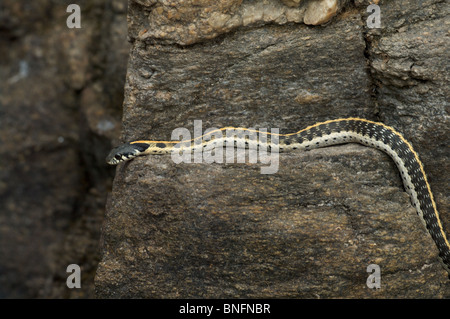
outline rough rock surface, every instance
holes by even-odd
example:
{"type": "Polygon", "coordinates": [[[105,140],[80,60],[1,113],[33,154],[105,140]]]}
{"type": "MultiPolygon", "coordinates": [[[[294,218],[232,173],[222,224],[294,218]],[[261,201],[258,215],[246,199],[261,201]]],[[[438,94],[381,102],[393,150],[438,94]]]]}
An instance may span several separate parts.
{"type": "Polygon", "coordinates": [[[97,283],[101,297],[177,298],[181,297],[196,298],[266,298],[399,297],[443,297],[442,286],[449,280],[436,259],[437,251],[401,187],[395,168],[387,156],[361,146],[342,146],[302,153],[281,154],[279,171],[272,175],[260,175],[260,164],[174,164],[168,156],[153,157],[132,162],[118,169],[103,234],[105,245],[104,255],[97,272],[97,283]],[[382,290],[368,289],[366,267],[375,263],[382,267],[382,290]]]}
{"type": "Polygon", "coordinates": [[[93,280],[99,257],[99,240],[107,192],[110,188],[114,171],[104,163],[104,157],[112,143],[117,143],[120,130],[121,105],[129,45],[126,40],[126,0],[102,1],[75,1],[81,8],[81,29],[70,29],[66,27],[67,6],[74,1],[37,0],[33,1],[2,0],[0,6],[0,224],[0,298],[95,298],[93,280]],[[66,285],[68,264],[78,264],[81,268],[81,289],[69,289],[66,285]]]}
{"type": "Polygon", "coordinates": [[[450,5],[446,2],[434,1],[411,2],[403,0],[381,4],[382,12],[381,29],[368,29],[367,38],[370,69],[376,89],[375,94],[381,121],[400,129],[412,142],[425,164],[427,174],[432,184],[434,194],[444,222],[448,230],[450,226],[450,205],[449,176],[445,173],[450,171],[450,150],[449,117],[450,77],[448,72],[449,50],[448,33],[450,5]]]}
{"type": "Polygon", "coordinates": [[[253,25],[272,23],[282,25],[289,23],[296,23],[303,22],[315,25],[326,23],[332,18],[346,1],[328,0],[312,1],[296,4],[292,1],[287,4],[277,0],[244,1],[240,0],[205,1],[189,0],[165,0],[145,2],[145,1],[131,1],[130,14],[134,17],[129,22],[130,36],[145,40],[169,43],[175,42],[181,45],[187,45],[213,38],[238,28],[253,25]]]}
{"type": "MultiPolygon", "coordinates": [[[[332,298],[336,297],[441,298],[450,296],[448,275],[437,261],[437,249],[410,204],[394,165],[385,154],[360,146],[348,145],[300,153],[281,154],[279,172],[261,176],[258,164],[174,164],[169,156],[140,158],[118,166],[103,231],[103,256],[95,276],[98,297],[241,297],[332,298]],[[381,289],[373,290],[366,286],[367,268],[371,263],[381,266],[381,289]]],[[[279,128],[284,132],[292,132],[318,121],[347,116],[356,116],[381,120],[403,132],[422,156],[445,226],[449,230],[448,151],[448,75],[442,73],[449,58],[444,19],[448,11],[448,4],[438,1],[379,3],[382,9],[382,29],[370,31],[365,25],[367,1],[341,2],[341,11],[325,26],[313,27],[302,24],[308,1],[286,5],[279,1],[236,1],[196,2],[195,9],[189,6],[190,1],[135,1],[129,4],[129,31],[132,42],[124,103],[123,140],[144,139],[170,139],[172,130],[179,127],[192,128],[193,120],[203,120],[203,129],[230,125],[260,128],[279,128]],[[295,18],[273,18],[282,11],[295,18]],[[249,6],[261,6],[261,10],[245,10],[249,6]]]]}
{"type": "Polygon", "coordinates": [[[318,1],[310,1],[306,7],[305,16],[303,22],[308,25],[319,25],[328,22],[331,18],[335,16],[339,8],[337,0],[322,0],[318,1]]]}

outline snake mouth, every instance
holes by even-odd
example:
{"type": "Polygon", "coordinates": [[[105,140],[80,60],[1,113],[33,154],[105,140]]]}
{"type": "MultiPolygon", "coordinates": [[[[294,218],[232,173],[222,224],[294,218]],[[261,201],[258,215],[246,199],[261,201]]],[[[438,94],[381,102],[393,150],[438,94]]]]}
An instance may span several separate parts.
{"type": "Polygon", "coordinates": [[[141,154],[143,152],[143,148],[139,145],[133,144],[124,144],[120,146],[115,148],[110,152],[106,158],[106,162],[111,165],[116,165],[122,162],[130,160],[141,154]]]}
{"type": "Polygon", "coordinates": [[[117,152],[113,154],[109,154],[106,160],[107,163],[111,165],[116,165],[120,163],[131,159],[137,156],[139,154],[125,153],[117,153],[117,152]]]}
{"type": "Polygon", "coordinates": [[[117,147],[110,152],[106,158],[106,162],[110,165],[116,165],[122,162],[124,162],[129,160],[138,156],[141,152],[131,145],[129,144],[125,144],[118,147],[117,147]]]}

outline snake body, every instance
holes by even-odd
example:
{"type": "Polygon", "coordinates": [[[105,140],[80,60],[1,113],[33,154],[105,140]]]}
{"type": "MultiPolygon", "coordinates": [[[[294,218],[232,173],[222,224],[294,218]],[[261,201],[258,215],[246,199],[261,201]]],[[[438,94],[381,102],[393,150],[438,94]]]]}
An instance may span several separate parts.
{"type": "Polygon", "coordinates": [[[131,159],[137,156],[155,154],[166,154],[176,151],[190,150],[207,147],[211,144],[223,143],[222,145],[232,143],[238,147],[252,148],[265,147],[274,147],[272,140],[275,134],[278,140],[277,146],[280,152],[294,150],[306,150],[340,144],[351,143],[357,143],[367,146],[376,148],[388,154],[394,161],[400,173],[405,189],[410,196],[411,202],[437,246],[439,253],[439,258],[446,270],[450,273],[450,245],[440,220],[435,201],[422,164],[417,154],[411,145],[399,132],[385,124],[358,118],[346,118],[326,121],[312,125],[295,133],[285,134],[268,133],[245,128],[225,127],[187,141],[155,141],[139,140],[124,144],[112,150],[106,159],[107,163],[114,165],[131,159]],[[226,134],[230,129],[237,133],[242,132],[263,134],[266,138],[255,141],[239,134],[232,136],[226,134]]]}

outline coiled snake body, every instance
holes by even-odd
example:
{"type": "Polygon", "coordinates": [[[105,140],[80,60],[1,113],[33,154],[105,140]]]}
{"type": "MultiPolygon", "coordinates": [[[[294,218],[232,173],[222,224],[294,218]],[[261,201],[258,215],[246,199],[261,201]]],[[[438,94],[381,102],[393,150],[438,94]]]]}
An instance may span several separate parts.
{"type": "Polygon", "coordinates": [[[412,203],[438,248],[440,259],[445,269],[450,273],[450,245],[444,231],[422,163],[410,143],[398,132],[392,128],[383,124],[359,118],[347,118],[331,120],[315,124],[297,132],[288,134],[277,134],[262,132],[250,129],[226,127],[187,141],[155,141],[139,140],[124,144],[112,150],[106,159],[107,163],[114,165],[131,159],[137,156],[153,154],[166,154],[172,152],[206,147],[212,143],[234,143],[238,147],[254,148],[275,146],[271,141],[275,135],[278,139],[278,147],[280,152],[299,149],[304,150],[346,143],[357,143],[378,149],[388,154],[394,161],[400,173],[405,189],[409,195],[412,203]],[[236,135],[232,136],[227,135],[226,131],[231,129],[235,132],[252,132],[262,134],[267,138],[254,141],[245,136],[236,135]]]}

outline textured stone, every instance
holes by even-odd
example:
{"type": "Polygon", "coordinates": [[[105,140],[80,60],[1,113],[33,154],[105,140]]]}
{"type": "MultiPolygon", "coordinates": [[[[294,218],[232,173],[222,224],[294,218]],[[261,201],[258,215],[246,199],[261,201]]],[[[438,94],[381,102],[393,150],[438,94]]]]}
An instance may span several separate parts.
{"type": "Polygon", "coordinates": [[[371,75],[376,86],[373,92],[379,105],[381,119],[386,123],[398,128],[407,136],[413,138],[412,143],[418,150],[427,172],[444,223],[449,229],[450,221],[450,194],[448,190],[448,176],[441,173],[450,171],[450,135],[448,131],[450,124],[449,110],[450,78],[444,70],[448,67],[449,54],[448,31],[448,15],[450,5],[446,2],[428,0],[420,3],[403,0],[382,4],[382,29],[368,29],[366,36],[368,47],[367,53],[370,66],[371,75]]]}
{"type": "Polygon", "coordinates": [[[401,190],[401,183],[390,159],[378,151],[360,146],[342,146],[308,152],[296,152],[280,155],[280,170],[274,175],[260,175],[260,164],[174,164],[168,156],[147,157],[128,163],[118,169],[105,223],[104,240],[108,248],[98,269],[96,280],[99,297],[153,298],[232,298],[287,298],[378,297],[385,296],[408,297],[427,296],[444,297],[440,285],[445,285],[448,280],[437,259],[437,250],[409,202],[408,196],[401,190]],[[383,290],[373,290],[366,288],[367,266],[373,263],[381,265],[383,290]],[[429,287],[424,282],[434,282],[429,287]]]}
{"type": "Polygon", "coordinates": [[[189,50],[175,46],[148,46],[146,50],[138,41],[130,53],[129,82],[126,91],[123,136],[126,141],[135,138],[169,138],[173,129],[179,127],[191,128],[195,119],[202,119],[205,127],[238,126],[275,127],[286,130],[293,131],[311,124],[318,119],[327,120],[332,109],[337,117],[346,115],[361,116],[369,112],[370,94],[363,51],[365,46],[359,25],[352,18],[330,27],[328,32],[297,25],[282,26],[270,25],[265,28],[245,29],[232,33],[218,43],[214,42],[207,46],[201,45],[192,46],[189,50]],[[332,32],[341,32],[345,44],[329,41],[332,32]],[[348,72],[353,75],[346,81],[340,81],[340,72],[348,72]],[[336,50],[343,50],[343,54],[335,55],[336,50]],[[176,115],[168,110],[176,110],[176,115]]]}
{"type": "Polygon", "coordinates": [[[297,7],[301,4],[302,0],[280,0],[286,5],[292,7],[297,7]]]}
{"type": "Polygon", "coordinates": [[[307,6],[306,9],[303,22],[308,25],[319,25],[328,22],[331,18],[335,16],[339,8],[337,0],[320,0],[316,1],[310,1],[307,6]]]}
{"type": "Polygon", "coordinates": [[[213,38],[242,26],[246,26],[270,23],[281,24],[292,22],[299,22],[303,21],[304,10],[303,6],[294,8],[285,5],[279,1],[271,1],[265,0],[248,2],[240,0],[214,1],[215,2],[187,0],[177,1],[175,6],[171,0],[163,0],[153,3],[145,4],[131,0],[130,11],[137,18],[129,23],[130,37],[137,38],[142,41],[148,40],[166,43],[174,43],[186,45],[213,38]],[[147,17],[141,14],[147,10],[151,10],[147,17]],[[141,21],[149,27],[142,29],[141,21]]]}
{"type": "Polygon", "coordinates": [[[127,55],[125,1],[77,1],[82,10],[81,29],[67,29],[67,4],[44,0],[28,1],[2,0],[0,7],[0,182],[0,298],[94,298],[93,278],[99,258],[98,244],[107,192],[112,182],[113,171],[103,162],[113,140],[117,144],[120,130],[121,107],[127,55]],[[68,289],[65,283],[68,275],[65,268],[72,263],[80,265],[82,270],[82,289],[68,289]]]}
{"type": "MultiPolygon", "coordinates": [[[[271,175],[260,175],[260,164],[174,164],[168,156],[144,157],[119,165],[108,205],[103,236],[103,257],[97,270],[96,285],[98,297],[207,298],[238,297],[377,298],[441,298],[450,296],[448,276],[437,260],[437,249],[410,204],[394,165],[387,156],[375,150],[353,145],[348,145],[300,153],[281,154],[279,172],[271,175]],[[366,287],[367,266],[373,263],[380,265],[382,274],[382,288],[375,291],[366,287]]],[[[407,65],[399,60],[394,72],[384,74],[376,68],[377,50],[385,32],[387,38],[393,35],[385,30],[369,30],[360,24],[366,15],[364,4],[349,8],[325,27],[316,28],[297,23],[286,23],[274,13],[294,9],[277,2],[201,2],[197,8],[190,8],[187,1],[180,1],[174,13],[166,1],[156,1],[150,9],[131,1],[129,23],[132,43],[124,104],[123,140],[144,139],[170,139],[172,130],[179,127],[192,128],[194,120],[203,120],[203,128],[230,126],[249,126],[257,128],[280,128],[282,132],[293,132],[319,121],[340,117],[353,116],[380,119],[404,132],[420,154],[429,149],[432,134],[443,137],[448,136],[448,121],[442,118],[439,125],[425,126],[440,101],[440,93],[420,87],[420,92],[429,92],[430,114],[426,108],[418,123],[425,129],[417,133],[406,129],[400,103],[410,91],[398,91],[392,105],[387,102],[389,89],[398,88],[394,83],[382,86],[383,76],[400,79],[407,65]],[[263,12],[271,12],[270,23],[266,23],[263,12]]],[[[447,189],[432,172],[432,184],[444,220],[449,207],[447,189]]],[[[426,170],[433,172],[449,157],[445,146],[426,154],[426,170]]],[[[302,22],[306,3],[296,8],[298,15],[289,22],[302,22]]],[[[416,68],[412,74],[427,75],[427,69],[416,68]]],[[[430,73],[439,80],[436,89],[443,90],[443,82],[437,74],[430,73]]],[[[435,3],[430,11],[438,12],[444,4],[435,3]]],[[[394,19],[386,13],[386,23],[394,19]]],[[[410,14],[419,8],[412,4],[410,14]]],[[[422,52],[424,60],[433,59],[422,52]]],[[[436,88],[430,81],[426,86],[436,88]]]]}

